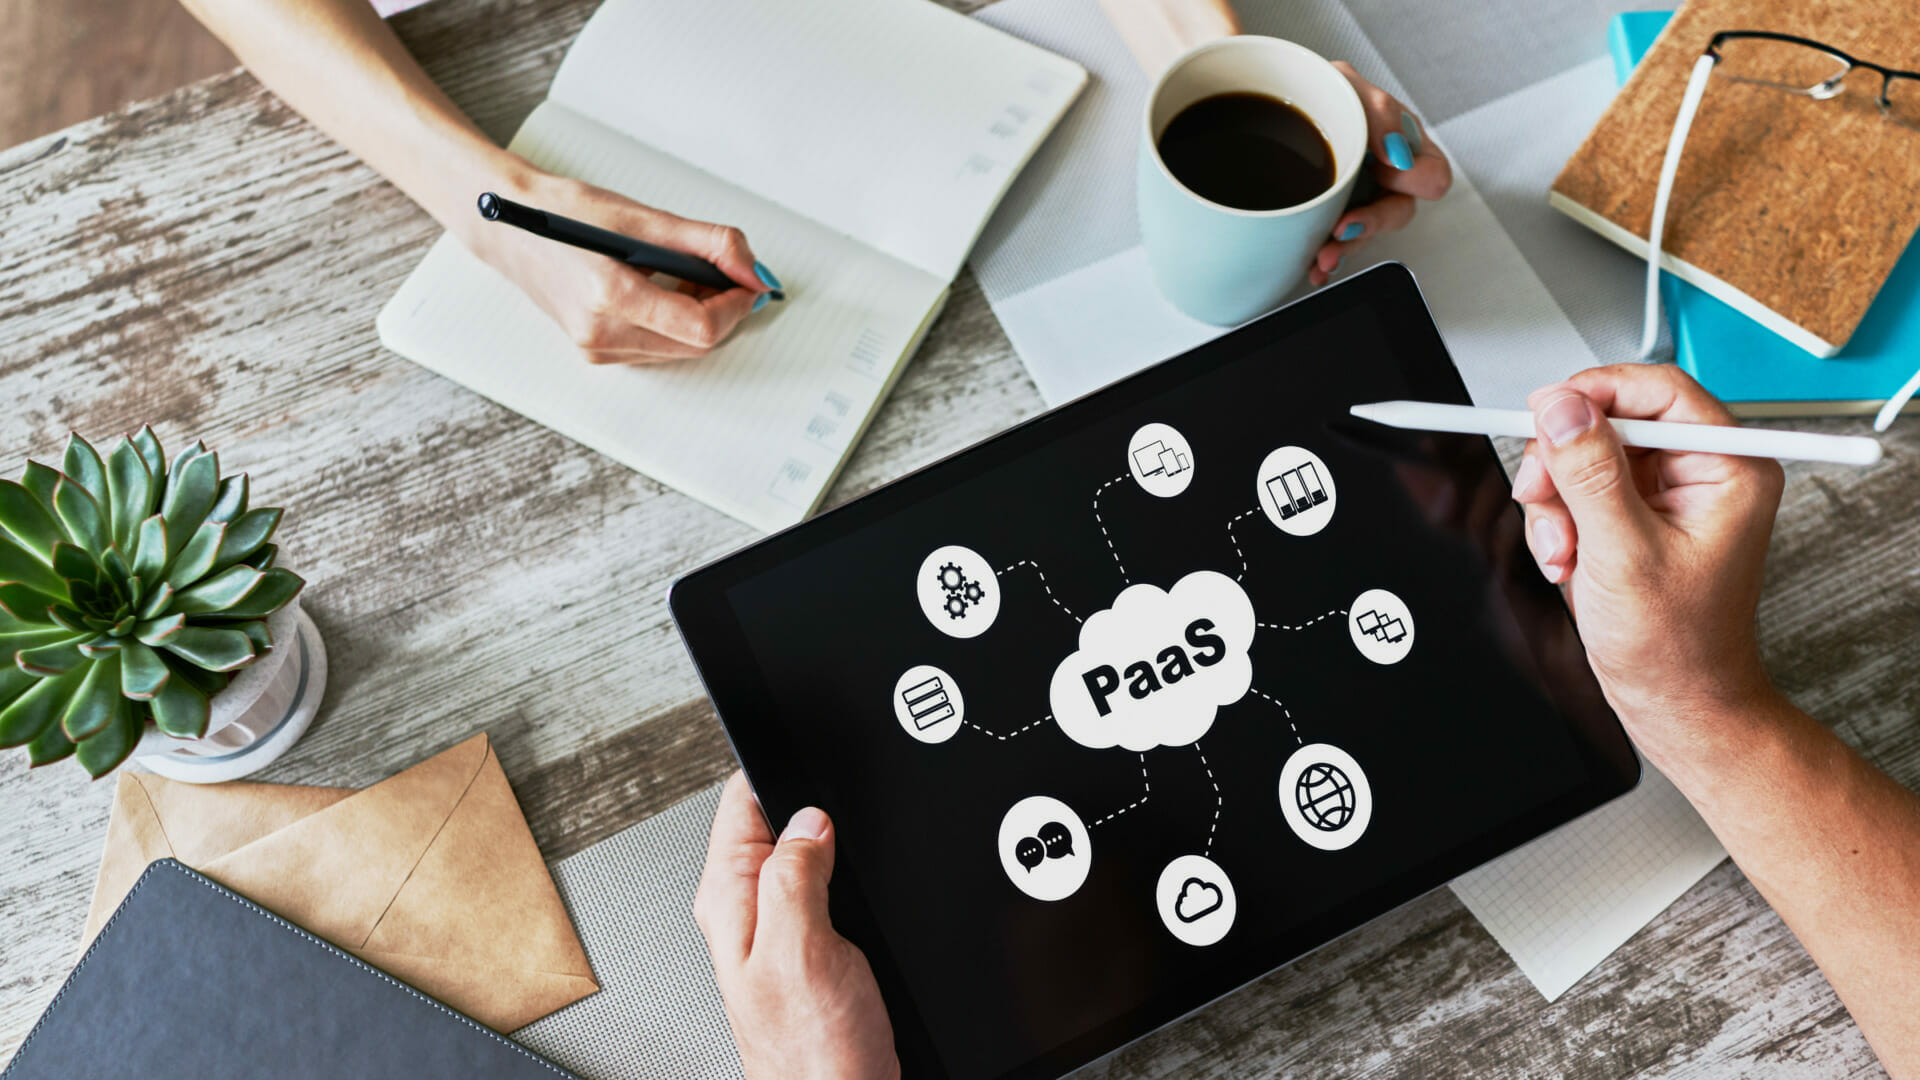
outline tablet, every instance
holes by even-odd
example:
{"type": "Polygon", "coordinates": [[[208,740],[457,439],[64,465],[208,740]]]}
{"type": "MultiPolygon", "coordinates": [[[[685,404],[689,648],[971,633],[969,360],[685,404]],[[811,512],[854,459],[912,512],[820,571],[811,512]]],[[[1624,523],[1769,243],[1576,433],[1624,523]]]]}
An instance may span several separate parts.
{"type": "Polygon", "coordinates": [[[973,1080],[1056,1076],[1115,1049],[1634,786],[1638,762],[1594,680],[1560,595],[1534,567],[1504,471],[1486,438],[1393,430],[1350,418],[1349,405],[1386,399],[1469,400],[1409,272],[1392,263],[1373,269],[692,573],[675,585],[670,606],[757,796],[773,823],[815,804],[836,821],[839,849],[831,893],[836,926],[866,953],[882,986],[907,1075],[973,1080]]]}

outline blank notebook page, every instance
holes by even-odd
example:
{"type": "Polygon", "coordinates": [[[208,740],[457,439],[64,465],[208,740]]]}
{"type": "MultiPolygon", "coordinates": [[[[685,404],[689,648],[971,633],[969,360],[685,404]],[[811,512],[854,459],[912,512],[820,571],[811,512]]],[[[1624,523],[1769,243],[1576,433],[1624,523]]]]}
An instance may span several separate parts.
{"type": "Polygon", "coordinates": [[[1085,80],[1084,70],[1060,57],[925,0],[609,0],[591,20],[556,75],[549,97],[653,147],[948,281],[956,276],[973,241],[1002,192],[1085,80]]]}
{"type": "Polygon", "coordinates": [[[1630,793],[1454,880],[1452,889],[1550,1002],[1558,997],[1676,900],[1726,856],[1726,852],[1691,805],[1664,775],[1643,762],[1642,782],[1630,793]]]}
{"type": "Polygon", "coordinates": [[[746,320],[724,346],[699,363],[636,366],[587,364],[565,332],[508,280],[444,235],[379,317],[380,335],[390,348],[577,441],[765,531],[793,524],[811,509],[898,370],[900,361],[941,302],[946,282],[612,132],[550,101],[536,109],[510,147],[544,169],[610,188],[694,218],[731,222],[745,230],[761,260],[778,269],[790,296],[746,320]]]}

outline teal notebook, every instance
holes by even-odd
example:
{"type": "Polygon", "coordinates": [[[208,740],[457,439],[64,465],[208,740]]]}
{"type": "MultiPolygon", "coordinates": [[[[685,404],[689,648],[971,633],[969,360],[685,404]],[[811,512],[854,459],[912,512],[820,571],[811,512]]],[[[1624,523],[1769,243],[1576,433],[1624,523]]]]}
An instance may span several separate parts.
{"type": "MultiPolygon", "coordinates": [[[[1920,252],[1912,244],[1886,280],[1869,311],[1843,349],[1831,358],[1820,358],[1803,351],[1697,287],[1663,272],[1660,286],[1678,363],[1741,416],[1794,416],[1874,413],[1920,366],[1920,252]]],[[[1618,80],[1622,83],[1671,17],[1672,12],[1630,12],[1613,17],[1607,40],[1618,80]]],[[[1906,411],[1920,411],[1920,402],[1906,411]]]]}

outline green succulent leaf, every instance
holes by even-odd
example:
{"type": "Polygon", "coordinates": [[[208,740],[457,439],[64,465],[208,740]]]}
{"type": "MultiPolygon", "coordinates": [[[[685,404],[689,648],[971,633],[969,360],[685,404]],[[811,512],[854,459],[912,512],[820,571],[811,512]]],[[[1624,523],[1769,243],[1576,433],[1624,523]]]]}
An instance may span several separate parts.
{"type": "Polygon", "coordinates": [[[78,611],[63,605],[56,604],[49,607],[47,612],[49,620],[57,626],[71,633],[79,633],[88,629],[89,620],[78,611]]]}
{"type": "Polygon", "coordinates": [[[95,609],[102,605],[100,586],[85,581],[75,580],[69,582],[69,593],[77,607],[85,609],[95,609]]]}
{"type": "Polygon", "coordinates": [[[246,473],[227,477],[221,481],[213,508],[207,513],[207,521],[232,522],[248,511],[249,481],[246,473]]]}
{"type": "Polygon", "coordinates": [[[135,748],[144,732],[144,712],[124,697],[115,696],[113,712],[106,727],[77,744],[76,759],[94,780],[102,777],[122,764],[135,748]]]}
{"type": "Polygon", "coordinates": [[[203,696],[211,698],[225,689],[232,679],[232,674],[212,671],[163,650],[160,654],[172,673],[174,682],[184,682],[199,690],[203,696]]]}
{"type": "Polygon", "coordinates": [[[233,627],[246,635],[254,647],[256,656],[262,656],[270,651],[273,643],[271,633],[267,623],[263,619],[239,624],[233,627]]]}
{"type": "Polygon", "coordinates": [[[62,541],[52,548],[52,563],[55,573],[65,580],[96,584],[102,574],[93,556],[73,543],[62,541]]]}
{"type": "Polygon", "coordinates": [[[277,559],[278,549],[277,545],[267,544],[241,562],[262,570],[270,569],[277,559]]]}
{"type": "Polygon", "coordinates": [[[33,768],[53,763],[73,754],[76,748],[66,736],[57,722],[48,724],[40,736],[28,744],[29,763],[33,768]]]}
{"type": "Polygon", "coordinates": [[[107,460],[108,501],[115,543],[125,550],[133,550],[140,524],[152,513],[155,492],[153,478],[143,457],[130,441],[123,436],[109,453],[107,460]]]}
{"type": "MultiPolygon", "coordinates": [[[[32,650],[69,641],[80,635],[74,631],[60,627],[44,627],[0,635],[0,654],[9,659],[15,658],[19,652],[32,650]]],[[[43,676],[26,672],[16,661],[0,668],[0,672],[17,672],[29,678],[38,678],[43,676]]]]}
{"type": "Polygon", "coordinates": [[[30,649],[19,650],[15,655],[16,665],[26,673],[46,677],[61,675],[84,665],[87,661],[79,649],[79,644],[89,639],[91,635],[71,635],[65,639],[30,649]]]}
{"type": "MultiPolygon", "coordinates": [[[[216,500],[218,484],[217,455],[203,451],[197,454],[184,454],[176,460],[164,497],[162,512],[169,523],[169,532],[176,543],[188,544],[197,534],[216,500]]],[[[170,578],[177,586],[181,584],[178,578],[170,578]]]]}
{"type": "Polygon", "coordinates": [[[143,459],[155,484],[155,494],[158,495],[158,487],[167,475],[164,452],[156,436],[150,426],[143,426],[130,440],[143,459]]]}
{"type": "Polygon", "coordinates": [[[17,622],[32,625],[53,625],[47,610],[55,604],[62,602],[61,598],[52,597],[21,583],[0,583],[0,610],[17,622]]]}
{"type": "Polygon", "coordinates": [[[265,573],[246,566],[234,566],[176,594],[171,607],[173,611],[189,615],[222,613],[244,602],[249,595],[266,577],[265,573]]]}
{"type": "Polygon", "coordinates": [[[108,519],[101,503],[90,494],[81,483],[64,475],[54,491],[54,507],[69,533],[87,552],[96,554],[105,550],[111,542],[108,519]]]}
{"type": "Polygon", "coordinates": [[[256,657],[248,636],[238,630],[187,625],[181,628],[161,645],[165,649],[184,660],[212,672],[230,672],[251,662],[256,657]]]}
{"type": "Polygon", "coordinates": [[[120,691],[120,659],[117,653],[93,661],[68,706],[62,720],[62,726],[68,738],[77,742],[84,740],[107,727],[125,701],[120,691]]]}
{"type": "Polygon", "coordinates": [[[78,646],[81,655],[86,658],[97,660],[120,651],[124,643],[122,639],[114,638],[100,631],[78,646]]]}
{"type": "Polygon", "coordinates": [[[116,544],[108,547],[101,555],[100,563],[110,584],[123,598],[131,592],[132,571],[122,549],[116,544]]]}
{"type": "Polygon", "coordinates": [[[63,599],[67,597],[67,583],[40,557],[8,536],[0,533],[0,581],[12,581],[24,584],[40,592],[63,599]]]}
{"type": "Polygon", "coordinates": [[[244,513],[237,519],[229,523],[214,562],[214,569],[225,568],[241,561],[264,545],[280,523],[283,513],[280,508],[262,508],[244,513]]]}
{"type": "Polygon", "coordinates": [[[204,736],[209,722],[210,708],[209,696],[184,678],[168,680],[150,704],[156,726],[168,735],[180,738],[199,738],[204,736]]]}
{"type": "Polygon", "coordinates": [[[207,522],[198,526],[192,537],[173,561],[166,580],[176,591],[196,583],[212,569],[227,528],[224,523],[207,522]]]}
{"type": "Polygon", "coordinates": [[[163,581],[139,608],[138,617],[143,620],[157,619],[170,606],[174,593],[173,587],[163,581]]]}
{"type": "Polygon", "coordinates": [[[21,480],[21,486],[39,502],[50,517],[55,516],[53,494],[61,475],[59,471],[38,462],[28,461],[21,480]]]}
{"type": "MultiPolygon", "coordinates": [[[[63,676],[35,680],[35,685],[29,688],[0,712],[0,746],[14,746],[33,742],[42,736],[48,727],[58,727],[58,721],[85,675],[84,670],[76,669],[63,676]]],[[[36,756],[34,764],[43,763],[36,756]]]]}
{"type": "Polygon", "coordinates": [[[291,572],[280,568],[272,568],[263,572],[259,583],[239,602],[217,613],[219,620],[240,620],[263,619],[278,611],[295,598],[304,587],[305,581],[291,572]]]}
{"type": "MultiPolygon", "coordinates": [[[[29,690],[41,684],[44,680],[24,672],[13,666],[0,667],[0,713],[17,700],[29,690]]],[[[0,746],[14,746],[26,741],[30,736],[8,743],[0,736],[0,746]]]]}
{"type": "Polygon", "coordinates": [[[147,583],[162,581],[169,561],[168,542],[168,532],[164,516],[155,514],[144,520],[139,527],[132,569],[133,573],[147,583]]]}
{"type": "Polygon", "coordinates": [[[109,493],[105,467],[98,453],[85,439],[74,433],[70,437],[63,459],[61,471],[70,479],[76,482],[96,501],[104,505],[109,493]]]}
{"type": "Polygon", "coordinates": [[[0,526],[43,559],[49,558],[52,547],[66,537],[50,508],[51,488],[45,501],[20,484],[10,480],[0,480],[0,526]]]}
{"type": "Polygon", "coordinates": [[[140,701],[150,701],[164,689],[171,677],[170,669],[153,649],[135,639],[124,639],[121,657],[121,692],[127,698],[140,701]]]}
{"type": "Polygon", "coordinates": [[[185,626],[185,616],[176,613],[137,624],[134,631],[134,638],[145,645],[157,647],[164,646],[185,626]]]}

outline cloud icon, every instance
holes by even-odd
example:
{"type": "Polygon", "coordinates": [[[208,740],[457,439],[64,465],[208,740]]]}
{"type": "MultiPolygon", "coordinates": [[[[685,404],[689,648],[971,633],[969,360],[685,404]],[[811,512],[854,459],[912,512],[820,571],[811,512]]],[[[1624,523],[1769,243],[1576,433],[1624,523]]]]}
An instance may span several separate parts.
{"type": "Polygon", "coordinates": [[[1222,891],[1215,885],[1197,877],[1188,877],[1184,882],[1174,905],[1175,916],[1183,923],[1194,922],[1220,909],[1224,902],[1222,891]]]}
{"type": "Polygon", "coordinates": [[[1049,686],[1052,715],[1065,735],[1093,750],[1119,746],[1139,753],[1161,746],[1183,746],[1200,739],[1210,728],[1219,707],[1240,700],[1250,688],[1252,671],[1248,653],[1256,623],[1253,607],[1237,581],[1216,571],[1198,571],[1181,578],[1170,591],[1146,584],[1131,585],[1119,594],[1112,607],[1088,617],[1080,630],[1078,649],[1058,664],[1049,686]]]}

